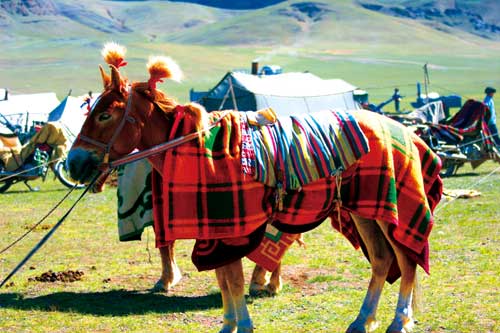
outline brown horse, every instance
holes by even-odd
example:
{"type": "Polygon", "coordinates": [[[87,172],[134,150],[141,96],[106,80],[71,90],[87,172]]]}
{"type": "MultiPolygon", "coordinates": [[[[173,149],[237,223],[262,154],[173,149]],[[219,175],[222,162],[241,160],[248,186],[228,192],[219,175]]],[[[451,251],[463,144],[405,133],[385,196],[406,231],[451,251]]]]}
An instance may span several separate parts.
{"type": "MultiPolygon", "coordinates": [[[[316,188],[341,194],[342,201],[337,200],[337,204],[319,202],[320,207],[307,207],[309,212],[318,209],[316,225],[329,216],[334,226],[347,236],[354,245],[362,247],[371,264],[372,274],[367,293],[358,315],[348,328],[347,333],[372,331],[376,325],[376,310],[385,281],[401,277],[400,290],[394,319],[386,332],[408,332],[413,325],[412,302],[416,280],[416,264],[420,265],[428,272],[428,236],[432,227],[432,211],[441,197],[441,181],[439,177],[439,160],[423,142],[403,127],[384,117],[363,111],[357,111],[354,115],[369,143],[370,151],[339,175],[327,177],[310,185],[304,185],[299,193],[287,193],[284,202],[299,195],[304,201],[316,188]],[[388,199],[380,205],[382,192],[388,199]]],[[[67,162],[72,177],[81,182],[89,182],[109,160],[113,161],[137,149],[144,150],[164,142],[169,137],[177,137],[179,133],[200,132],[198,139],[184,144],[195,149],[204,148],[203,134],[208,122],[208,115],[201,106],[193,104],[184,105],[180,118],[175,116],[178,112],[177,103],[155,88],[159,77],[172,77],[173,73],[165,62],[159,61],[148,66],[151,77],[150,82],[139,82],[128,85],[115,66],[111,66],[111,77],[102,71],[104,90],[99,99],[95,104],[69,154],[67,162]]],[[[222,332],[253,332],[253,327],[244,298],[244,278],[241,259],[234,259],[214,269],[221,291],[224,311],[222,332]]],[[[262,195],[253,197],[254,202],[266,205],[270,198],[266,193],[275,191],[252,179],[247,179],[246,185],[253,189],[261,190],[262,195]]],[[[171,161],[162,157],[152,159],[153,167],[160,171],[166,166],[175,172],[175,167],[183,168],[182,160],[171,161]]],[[[235,149],[232,153],[232,161],[241,167],[239,150],[235,149]]],[[[284,225],[287,217],[281,210],[272,212],[274,218],[281,218],[284,225]]],[[[238,117],[238,112],[231,112],[230,117],[238,117]]],[[[239,237],[233,244],[237,248],[239,237]]]]}

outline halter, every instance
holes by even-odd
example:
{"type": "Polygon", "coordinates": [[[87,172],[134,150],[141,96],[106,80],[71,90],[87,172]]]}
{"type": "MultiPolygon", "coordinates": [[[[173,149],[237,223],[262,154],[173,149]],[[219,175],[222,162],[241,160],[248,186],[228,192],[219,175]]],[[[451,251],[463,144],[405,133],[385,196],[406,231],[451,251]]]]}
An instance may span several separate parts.
{"type": "MultiPolygon", "coordinates": [[[[152,147],[148,149],[125,156],[110,163],[109,160],[109,153],[113,145],[124,126],[126,121],[134,123],[135,119],[127,115],[130,113],[132,96],[131,92],[131,88],[129,85],[128,92],[129,94],[125,111],[120,123],[116,129],[108,143],[102,142],[80,134],[79,138],[83,141],[104,149],[105,154],[101,166],[102,172],[110,172],[110,170],[118,166],[130,163],[162,152],[197,138],[201,133],[209,130],[216,126],[220,121],[230,113],[230,111],[223,112],[221,116],[210,124],[207,128],[176,138],[170,138],[170,140],[164,143],[152,147]]],[[[178,128],[181,117],[178,115],[181,113],[182,107],[178,105],[176,108],[176,115],[173,127],[174,131],[178,128]]],[[[94,102],[94,107],[99,102],[100,97],[94,102]]]]}
{"type": "MultiPolygon", "coordinates": [[[[129,86],[127,92],[128,92],[127,105],[123,116],[118,126],[113,134],[111,138],[107,143],[93,139],[87,136],[80,134],[79,137],[81,140],[94,145],[100,148],[104,149],[103,163],[109,163],[109,153],[117,138],[124,126],[126,121],[131,123],[135,123],[135,119],[128,115],[130,112],[132,99],[131,86],[129,86]]],[[[95,107],[100,99],[100,95],[99,98],[95,101],[94,106],[95,107]]]]}

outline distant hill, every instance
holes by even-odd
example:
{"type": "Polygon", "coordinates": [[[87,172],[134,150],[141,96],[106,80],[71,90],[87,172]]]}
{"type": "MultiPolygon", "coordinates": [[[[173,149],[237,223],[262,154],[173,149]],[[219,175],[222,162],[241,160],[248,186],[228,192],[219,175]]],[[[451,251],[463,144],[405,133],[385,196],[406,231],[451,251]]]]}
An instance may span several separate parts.
{"type": "Polygon", "coordinates": [[[141,38],[177,43],[219,45],[303,45],[324,41],[342,41],[355,40],[364,41],[366,35],[377,34],[377,42],[392,41],[387,35],[394,32],[393,28],[401,29],[401,35],[410,37],[418,33],[418,29],[411,24],[400,24],[405,21],[416,22],[436,31],[469,39],[463,33],[471,34],[495,41],[500,41],[500,25],[499,21],[500,1],[450,0],[319,0],[315,1],[251,0],[235,1],[231,0],[117,1],[90,0],[83,2],[64,0],[1,0],[0,5],[0,27],[3,31],[0,40],[11,40],[19,38],[75,38],[75,33],[79,33],[91,39],[101,39],[110,34],[114,37],[134,40],[141,38]],[[375,12],[384,16],[373,17],[368,12],[375,12]]]}
{"type": "Polygon", "coordinates": [[[417,20],[437,30],[453,33],[453,29],[459,29],[489,39],[500,40],[500,1],[496,0],[482,1],[460,0],[408,1],[409,0],[389,1],[381,1],[363,0],[358,3],[363,7],[370,10],[406,19],[417,20]]]}
{"type": "Polygon", "coordinates": [[[225,9],[245,10],[248,9],[257,9],[277,4],[278,3],[286,1],[286,0],[233,0],[170,0],[173,2],[185,2],[194,3],[202,5],[225,9]]]}

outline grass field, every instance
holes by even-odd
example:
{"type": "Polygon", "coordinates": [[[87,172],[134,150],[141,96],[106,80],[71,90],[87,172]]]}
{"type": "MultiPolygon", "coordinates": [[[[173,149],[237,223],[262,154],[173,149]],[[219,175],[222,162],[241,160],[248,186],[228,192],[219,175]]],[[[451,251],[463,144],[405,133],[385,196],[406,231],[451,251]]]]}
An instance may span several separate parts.
{"type": "MultiPolygon", "coordinates": [[[[103,194],[86,196],[73,213],[52,238],[12,280],[12,285],[0,291],[0,325],[2,332],[216,332],[221,324],[221,301],[213,272],[196,272],[189,259],[193,241],[178,241],[178,260],[183,272],[183,280],[169,295],[148,293],[158,276],[160,264],[150,229],[141,242],[118,243],[115,217],[116,201],[114,188],[108,188],[103,194]],[[84,271],[82,280],[71,282],[39,282],[32,279],[50,270],[57,272],[72,270],[84,271]]],[[[496,332],[500,329],[499,288],[500,231],[498,223],[498,189],[500,185],[499,165],[489,162],[474,171],[467,167],[459,172],[459,176],[445,180],[446,189],[476,189],[483,195],[474,199],[445,200],[437,207],[436,222],[431,237],[431,275],[420,274],[424,297],[424,310],[417,315],[416,332],[496,332]]],[[[307,248],[292,247],[284,261],[284,290],[278,297],[251,300],[250,309],[258,332],[342,332],[355,316],[362,301],[370,274],[369,265],[359,251],[354,251],[350,244],[326,223],[304,236],[307,248]]],[[[3,206],[0,222],[2,233],[0,248],[4,247],[30,227],[64,195],[66,188],[51,180],[39,184],[41,192],[31,193],[21,184],[17,184],[0,197],[3,206]]],[[[22,242],[0,257],[0,275],[3,279],[47,231],[63,213],[63,208],[22,242]]],[[[379,318],[384,326],[392,320],[398,287],[397,283],[386,286],[379,310],[379,318]]],[[[252,267],[249,261],[244,262],[248,282],[252,267]]],[[[66,209],[72,200],[63,205],[66,209]]]]}

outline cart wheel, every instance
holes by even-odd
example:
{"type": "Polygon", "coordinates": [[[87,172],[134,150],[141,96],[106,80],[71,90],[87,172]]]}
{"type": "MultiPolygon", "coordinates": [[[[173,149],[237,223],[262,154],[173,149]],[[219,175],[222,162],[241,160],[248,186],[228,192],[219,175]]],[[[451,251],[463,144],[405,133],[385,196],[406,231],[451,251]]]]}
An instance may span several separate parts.
{"type": "Polygon", "coordinates": [[[11,186],[14,183],[13,180],[9,179],[0,183],[0,193],[3,193],[7,191],[11,186]]]}
{"type": "MultiPolygon", "coordinates": [[[[73,188],[77,183],[72,180],[68,173],[66,166],[65,160],[64,160],[57,162],[54,168],[54,171],[57,178],[62,184],[69,188],[73,188]]],[[[78,189],[84,188],[86,186],[83,184],[79,184],[75,187],[78,189]]]]}

